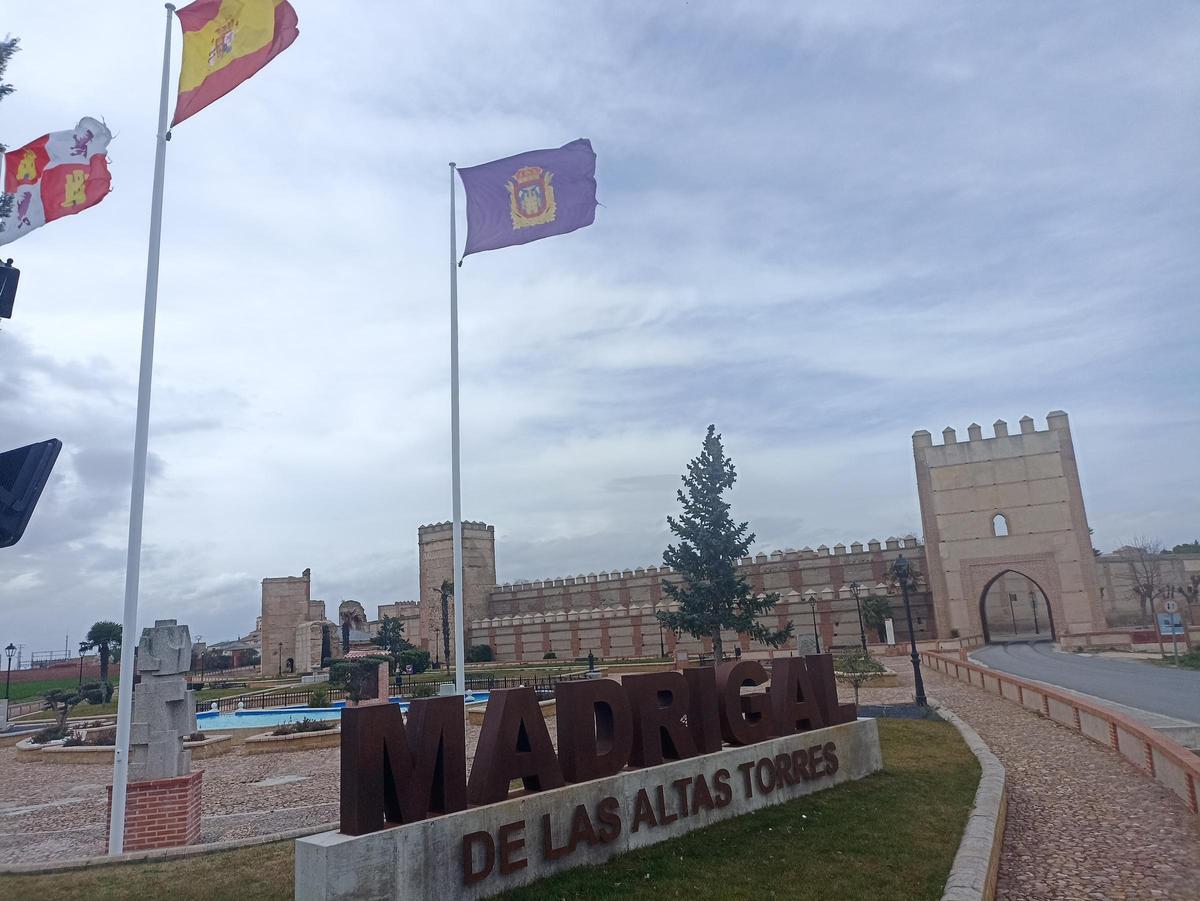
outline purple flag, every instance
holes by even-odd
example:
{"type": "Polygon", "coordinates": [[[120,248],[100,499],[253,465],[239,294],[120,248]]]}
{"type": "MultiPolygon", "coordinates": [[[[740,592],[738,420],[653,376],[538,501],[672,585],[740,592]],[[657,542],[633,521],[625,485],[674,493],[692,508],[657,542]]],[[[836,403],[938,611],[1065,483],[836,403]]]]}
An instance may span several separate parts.
{"type": "Polygon", "coordinates": [[[476,166],[457,170],[464,184],[467,202],[468,235],[463,256],[567,233],[592,224],[596,205],[595,155],[588,139],[579,139],[556,149],[535,150],[476,166]]]}

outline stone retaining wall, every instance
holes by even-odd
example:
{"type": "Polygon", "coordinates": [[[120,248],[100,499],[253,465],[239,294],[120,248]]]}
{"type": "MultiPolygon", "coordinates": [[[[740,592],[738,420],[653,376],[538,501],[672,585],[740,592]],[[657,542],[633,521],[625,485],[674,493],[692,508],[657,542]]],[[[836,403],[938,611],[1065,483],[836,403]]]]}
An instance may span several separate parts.
{"type": "Polygon", "coordinates": [[[1148,775],[1178,795],[1193,813],[1200,814],[1200,759],[1179,743],[1147,726],[1113,710],[1089,702],[1067,692],[941,654],[925,651],[920,654],[924,665],[959,680],[976,686],[1025,707],[1114,750],[1148,775]]]}

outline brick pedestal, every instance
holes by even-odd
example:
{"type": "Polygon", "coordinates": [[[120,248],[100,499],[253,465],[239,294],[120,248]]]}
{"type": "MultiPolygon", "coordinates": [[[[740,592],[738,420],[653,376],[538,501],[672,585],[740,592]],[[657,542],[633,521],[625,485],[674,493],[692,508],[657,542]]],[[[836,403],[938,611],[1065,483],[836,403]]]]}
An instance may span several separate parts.
{"type": "MultiPolygon", "coordinates": [[[[124,841],[124,851],[133,851],[180,846],[196,843],[200,840],[202,786],[203,771],[197,771],[185,776],[156,780],[129,782],[127,790],[124,841]]],[[[108,797],[105,820],[105,840],[107,844],[111,816],[112,786],[108,786],[108,797]]]]}

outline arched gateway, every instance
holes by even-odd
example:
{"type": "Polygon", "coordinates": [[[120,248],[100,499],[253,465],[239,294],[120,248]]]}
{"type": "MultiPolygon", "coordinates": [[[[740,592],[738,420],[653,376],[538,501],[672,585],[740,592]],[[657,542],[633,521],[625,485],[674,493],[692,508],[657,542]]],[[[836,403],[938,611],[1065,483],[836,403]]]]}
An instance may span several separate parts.
{"type": "Polygon", "coordinates": [[[985,584],[979,597],[979,612],[984,641],[988,642],[1057,640],[1052,607],[1046,593],[1038,583],[1023,573],[1012,569],[1004,569],[985,584]]]}
{"type": "Polygon", "coordinates": [[[943,444],[935,446],[928,431],[915,432],[913,446],[931,589],[940,633],[977,641],[1001,640],[1001,634],[1024,637],[1036,611],[1040,617],[1030,637],[1040,637],[1044,625],[1053,638],[1105,628],[1095,566],[1067,414],[1055,410],[1047,415],[1048,429],[1039,432],[1030,416],[1020,420],[1020,434],[1010,436],[1005,421],[995,422],[994,437],[984,439],[980,425],[970,425],[967,442],[959,442],[953,428],[943,430],[943,444]],[[1005,615],[1009,622],[1007,632],[1002,628],[1005,615]]]}

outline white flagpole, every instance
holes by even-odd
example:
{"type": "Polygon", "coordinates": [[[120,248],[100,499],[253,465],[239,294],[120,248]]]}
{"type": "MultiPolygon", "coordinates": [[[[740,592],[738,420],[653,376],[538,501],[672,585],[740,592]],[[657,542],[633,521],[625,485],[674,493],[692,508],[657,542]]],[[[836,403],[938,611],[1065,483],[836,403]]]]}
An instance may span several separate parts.
{"type": "Polygon", "coordinates": [[[109,834],[109,855],[117,855],[123,852],[134,673],[142,532],[157,297],[166,148],[171,36],[175,6],[167,2],[167,10],[151,212],[133,465],[122,636],[122,650],[118,691],[118,713],[109,834]]]}
{"type": "Polygon", "coordinates": [[[461,501],[459,397],[457,267],[456,225],[455,212],[455,163],[450,162],[450,252],[451,378],[451,403],[453,548],[455,643],[455,684],[457,693],[465,694],[465,648],[463,598],[464,592],[461,501]]]}

